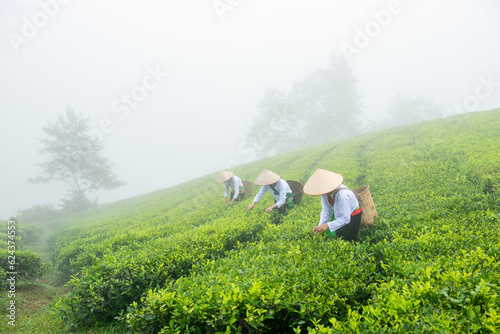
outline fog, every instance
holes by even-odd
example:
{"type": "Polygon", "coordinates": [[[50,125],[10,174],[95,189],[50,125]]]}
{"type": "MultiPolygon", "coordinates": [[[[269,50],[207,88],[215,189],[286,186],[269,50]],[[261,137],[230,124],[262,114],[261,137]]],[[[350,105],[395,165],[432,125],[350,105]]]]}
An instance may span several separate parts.
{"type": "Polygon", "coordinates": [[[476,1],[386,0],[382,1],[292,0],[256,1],[233,0],[175,1],[18,0],[0,2],[0,149],[0,218],[7,219],[21,209],[44,203],[58,205],[66,190],[65,184],[35,185],[27,180],[41,171],[34,165],[47,159],[37,152],[42,147],[39,138],[44,136],[42,128],[70,108],[89,118],[95,134],[102,137],[105,155],[115,164],[113,171],[128,184],[115,190],[91,193],[90,197],[109,202],[161,189],[250,160],[253,154],[242,148],[249,125],[257,114],[257,104],[269,87],[287,90],[307,73],[326,66],[332,55],[347,57],[357,79],[362,100],[365,128],[385,117],[388,106],[398,94],[422,95],[442,105],[449,115],[470,111],[491,109],[500,106],[500,3],[494,0],[476,1]]]}

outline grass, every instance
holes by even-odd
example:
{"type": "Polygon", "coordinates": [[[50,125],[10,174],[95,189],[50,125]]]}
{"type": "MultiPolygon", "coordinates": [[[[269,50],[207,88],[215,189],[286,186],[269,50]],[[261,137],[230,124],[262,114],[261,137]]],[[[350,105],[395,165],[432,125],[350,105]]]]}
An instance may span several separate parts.
{"type": "MultiPolygon", "coordinates": [[[[16,293],[15,299],[10,299],[5,292],[0,300],[2,318],[3,320],[0,324],[0,333],[22,333],[31,334],[35,333],[40,334],[44,333],[51,334],[68,333],[64,323],[58,314],[55,313],[55,303],[57,299],[68,292],[68,288],[61,286],[55,286],[45,278],[31,282],[20,283],[16,285],[16,293]],[[15,312],[15,326],[9,325],[9,321],[7,310],[10,300],[14,300],[16,308],[15,312]]],[[[100,328],[88,330],[79,330],[73,332],[78,334],[91,333],[116,334],[126,332],[125,328],[119,324],[115,324],[100,328]]]]}
{"type": "MultiPolygon", "coordinates": [[[[69,288],[55,283],[56,279],[53,271],[49,269],[49,272],[41,279],[24,282],[16,282],[15,287],[15,297],[9,298],[9,288],[4,288],[0,297],[0,313],[2,321],[0,323],[0,333],[51,334],[68,333],[68,330],[59,314],[55,313],[55,304],[57,300],[69,292],[69,288]],[[15,301],[15,326],[10,325],[9,312],[7,309],[12,301],[15,301]]],[[[35,241],[24,245],[23,250],[30,250],[39,254],[45,261],[49,262],[49,256],[47,246],[47,240],[50,235],[57,227],[49,223],[40,223],[35,226],[42,228],[42,236],[35,241]]],[[[78,334],[96,333],[109,334],[121,334],[127,331],[121,324],[114,324],[95,329],[87,330],[78,330],[71,332],[78,334]]]]}

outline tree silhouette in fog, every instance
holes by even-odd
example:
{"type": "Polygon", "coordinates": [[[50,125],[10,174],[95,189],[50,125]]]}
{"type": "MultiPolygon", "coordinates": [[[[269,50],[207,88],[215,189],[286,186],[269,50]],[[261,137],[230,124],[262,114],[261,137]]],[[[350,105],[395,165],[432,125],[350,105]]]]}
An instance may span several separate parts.
{"type": "Polygon", "coordinates": [[[246,146],[253,149],[261,156],[272,155],[356,134],[360,133],[360,120],[362,112],[360,97],[357,87],[357,81],[350,67],[344,59],[332,58],[328,68],[316,70],[307,74],[299,81],[295,82],[289,94],[277,89],[268,89],[258,104],[259,113],[250,126],[246,140],[246,146]]]}
{"type": "Polygon", "coordinates": [[[84,210],[96,203],[91,201],[87,197],[88,192],[100,189],[110,190],[126,184],[119,180],[112,170],[113,165],[102,154],[103,147],[97,138],[90,135],[90,129],[89,120],[69,109],[64,114],[59,114],[56,122],[48,124],[43,130],[47,136],[39,140],[43,146],[39,153],[48,156],[48,160],[36,165],[41,167],[42,173],[38,176],[28,181],[40,184],[55,181],[65,182],[68,186],[67,197],[63,201],[63,211],[72,212],[84,210]]]}
{"type": "Polygon", "coordinates": [[[387,112],[390,119],[385,122],[385,127],[416,123],[417,122],[429,120],[437,118],[442,118],[444,115],[444,108],[437,103],[423,96],[419,96],[413,97],[406,94],[400,94],[392,100],[387,112]]]}

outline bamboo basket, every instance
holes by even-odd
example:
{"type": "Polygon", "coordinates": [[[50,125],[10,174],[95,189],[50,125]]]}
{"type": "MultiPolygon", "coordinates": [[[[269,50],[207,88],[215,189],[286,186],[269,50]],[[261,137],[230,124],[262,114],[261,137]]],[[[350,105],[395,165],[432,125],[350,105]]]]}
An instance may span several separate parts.
{"type": "Polygon", "coordinates": [[[252,195],[254,185],[253,182],[249,181],[242,181],[244,187],[246,191],[246,196],[248,197],[252,195]]]}
{"type": "Polygon", "coordinates": [[[292,180],[286,180],[292,191],[292,193],[296,194],[300,204],[301,201],[302,203],[303,191],[303,186],[300,182],[292,180]]]}
{"type": "Polygon", "coordinates": [[[357,188],[353,190],[358,197],[359,202],[362,209],[361,222],[360,227],[366,227],[371,225],[378,216],[370,191],[368,185],[363,187],[357,188]]]}

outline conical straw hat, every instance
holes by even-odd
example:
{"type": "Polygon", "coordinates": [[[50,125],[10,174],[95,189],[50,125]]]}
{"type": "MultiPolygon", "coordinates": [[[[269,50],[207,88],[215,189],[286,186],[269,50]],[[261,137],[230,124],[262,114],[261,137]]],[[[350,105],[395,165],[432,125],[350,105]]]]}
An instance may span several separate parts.
{"type": "Polygon", "coordinates": [[[256,185],[263,186],[272,184],[278,181],[279,181],[280,177],[279,175],[266,169],[264,169],[255,180],[254,182],[256,185]]]}
{"type": "Polygon", "coordinates": [[[343,176],[337,173],[321,169],[317,169],[309,179],[305,185],[303,189],[304,193],[311,196],[320,195],[326,194],[334,190],[340,186],[343,182],[343,176]]]}
{"type": "Polygon", "coordinates": [[[219,175],[216,182],[221,183],[229,180],[234,174],[232,172],[222,171],[219,174],[219,175]]]}

